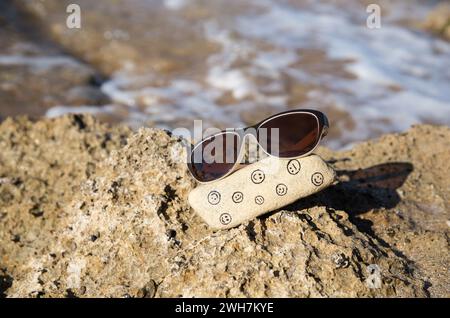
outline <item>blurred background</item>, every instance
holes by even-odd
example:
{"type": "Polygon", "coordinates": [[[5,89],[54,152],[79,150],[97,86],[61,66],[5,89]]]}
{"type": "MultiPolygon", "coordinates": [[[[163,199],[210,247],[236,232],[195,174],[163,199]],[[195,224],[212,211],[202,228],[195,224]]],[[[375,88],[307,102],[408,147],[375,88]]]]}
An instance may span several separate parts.
{"type": "Polygon", "coordinates": [[[273,113],[296,108],[315,108],[328,113],[332,126],[327,145],[335,149],[345,148],[355,142],[378,136],[383,133],[401,131],[416,123],[450,124],[450,1],[414,0],[380,1],[344,0],[98,0],[0,0],[0,119],[25,114],[34,118],[58,116],[70,112],[87,112],[113,124],[123,123],[132,127],[153,126],[169,129],[180,127],[193,128],[193,119],[202,119],[205,127],[236,127],[255,123],[273,113]],[[66,26],[67,7],[72,2],[81,7],[81,29],[71,29],[66,26]],[[381,29],[367,28],[367,5],[377,3],[381,9],[381,29]]]}

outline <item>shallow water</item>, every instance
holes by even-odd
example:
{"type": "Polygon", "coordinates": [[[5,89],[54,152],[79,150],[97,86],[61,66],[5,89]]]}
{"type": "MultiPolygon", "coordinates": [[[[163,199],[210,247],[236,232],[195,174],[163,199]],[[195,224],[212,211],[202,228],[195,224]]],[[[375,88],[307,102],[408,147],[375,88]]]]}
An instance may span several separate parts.
{"type": "MultiPolygon", "coordinates": [[[[148,125],[171,129],[182,127],[192,128],[193,119],[203,119],[204,127],[215,126],[220,128],[242,126],[254,123],[270,114],[292,108],[315,108],[327,112],[333,128],[325,143],[335,149],[388,132],[402,131],[416,123],[450,124],[450,44],[428,34],[415,27],[415,21],[422,21],[434,2],[418,1],[398,1],[392,4],[382,2],[381,29],[370,29],[366,27],[367,14],[365,1],[286,1],[264,0],[203,2],[184,0],[166,0],[163,7],[155,1],[127,2],[133,12],[133,5],[143,14],[148,10],[156,10],[167,17],[157,30],[149,29],[145,36],[158,38],[158,32],[172,32],[173,25],[181,24],[177,29],[179,39],[194,33],[217,47],[202,63],[186,64],[182,72],[163,72],[156,69],[142,71],[140,64],[124,61],[122,69],[115,72],[100,88],[112,101],[102,107],[90,105],[74,108],[69,105],[57,105],[47,110],[47,116],[51,117],[80,110],[98,114],[113,114],[122,121],[134,127],[148,125]]],[[[70,61],[55,57],[54,61],[6,56],[0,56],[0,64],[11,63],[34,64],[49,67],[70,61]]],[[[119,28],[104,34],[105,38],[118,37],[125,41],[133,36],[123,25],[119,28]]],[[[206,54],[195,50],[187,51],[191,55],[206,54]]]]}

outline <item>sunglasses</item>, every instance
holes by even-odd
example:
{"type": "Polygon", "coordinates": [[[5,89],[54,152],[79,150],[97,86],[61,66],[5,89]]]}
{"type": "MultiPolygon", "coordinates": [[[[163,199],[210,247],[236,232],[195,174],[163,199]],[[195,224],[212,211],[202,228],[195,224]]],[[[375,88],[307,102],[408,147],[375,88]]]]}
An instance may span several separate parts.
{"type": "Polygon", "coordinates": [[[205,138],[196,144],[192,149],[188,163],[189,171],[196,180],[201,183],[206,183],[219,180],[231,174],[242,161],[244,140],[248,136],[253,136],[261,148],[267,155],[287,159],[307,156],[316,148],[322,138],[327,134],[329,126],[327,117],[320,111],[305,109],[282,112],[267,118],[255,125],[244,128],[225,130],[205,138]]]}

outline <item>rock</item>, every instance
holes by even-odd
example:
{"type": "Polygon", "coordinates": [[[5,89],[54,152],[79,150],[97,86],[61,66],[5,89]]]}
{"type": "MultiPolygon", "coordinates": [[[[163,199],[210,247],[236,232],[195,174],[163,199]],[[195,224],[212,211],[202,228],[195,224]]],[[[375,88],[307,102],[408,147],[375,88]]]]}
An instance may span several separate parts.
{"type": "MultiPolygon", "coordinates": [[[[64,226],[66,216],[64,207],[78,190],[80,182],[93,174],[98,164],[106,159],[113,150],[124,144],[129,133],[129,129],[119,128],[113,135],[106,127],[94,122],[91,117],[77,115],[54,120],[41,121],[33,124],[24,118],[8,119],[1,124],[0,143],[1,150],[0,162],[0,267],[15,272],[15,268],[23,266],[25,262],[37,262],[36,254],[55,260],[57,256],[50,247],[51,240],[56,238],[54,232],[58,226],[64,226]],[[12,240],[11,234],[20,236],[20,241],[12,240]],[[37,210],[41,216],[35,214],[37,210]]],[[[38,296],[39,292],[30,287],[30,296],[38,296]]],[[[13,274],[10,279],[16,281],[22,276],[13,274]]],[[[4,275],[10,275],[6,271],[4,275]]]]}
{"type": "Polygon", "coordinates": [[[47,39],[47,34],[43,34],[33,16],[20,11],[14,6],[10,4],[0,4],[0,59],[0,118],[25,114],[35,117],[43,116],[49,108],[61,105],[90,105],[94,106],[107,104],[110,100],[100,91],[99,82],[103,76],[90,66],[68,54],[61,46],[47,39]]]}
{"type": "Polygon", "coordinates": [[[168,297],[235,296],[264,297],[272,296],[307,297],[418,297],[431,296],[448,297],[448,226],[450,131],[449,127],[417,126],[405,133],[385,136],[378,140],[359,144],[349,151],[335,152],[321,147],[318,152],[338,171],[340,183],[320,193],[230,230],[212,232],[189,207],[186,196],[195,185],[183,162],[185,151],[181,140],[162,130],[145,128],[134,134],[124,128],[110,128],[86,116],[73,115],[32,123],[25,119],[7,120],[0,125],[0,191],[0,295],[11,297],[168,297]],[[27,212],[37,204],[43,216],[36,217],[27,212]]]}
{"type": "MultiPolygon", "coordinates": [[[[19,8],[34,17],[58,44],[100,70],[103,74],[110,75],[120,70],[132,68],[135,72],[147,75],[152,72],[156,72],[164,74],[175,72],[183,72],[196,65],[203,65],[207,58],[217,47],[201,35],[198,31],[202,26],[187,15],[189,11],[183,15],[165,7],[163,3],[138,1],[118,2],[111,6],[109,2],[82,0],[77,2],[81,10],[82,25],[80,29],[69,29],[66,25],[67,14],[66,9],[72,1],[48,0],[41,2],[15,0],[14,4],[19,8]]],[[[201,7],[194,10],[199,11],[201,7]]]]}
{"type": "Polygon", "coordinates": [[[78,86],[80,87],[75,87],[71,89],[67,92],[67,100],[70,105],[84,105],[88,104],[100,105],[108,104],[109,100],[107,96],[97,88],[92,86],[78,86]],[[87,104],[86,100],[90,100],[87,104]]]}
{"type": "Polygon", "coordinates": [[[189,205],[211,228],[216,230],[232,228],[283,207],[310,195],[321,191],[334,183],[336,174],[323,159],[316,155],[312,155],[292,160],[288,159],[282,159],[271,156],[261,159],[236,171],[225,178],[209,183],[200,185],[191,191],[188,198],[189,205]]]}
{"type": "Polygon", "coordinates": [[[447,40],[450,40],[450,3],[442,2],[437,5],[428,15],[423,23],[423,27],[433,33],[438,35],[447,40]]]}

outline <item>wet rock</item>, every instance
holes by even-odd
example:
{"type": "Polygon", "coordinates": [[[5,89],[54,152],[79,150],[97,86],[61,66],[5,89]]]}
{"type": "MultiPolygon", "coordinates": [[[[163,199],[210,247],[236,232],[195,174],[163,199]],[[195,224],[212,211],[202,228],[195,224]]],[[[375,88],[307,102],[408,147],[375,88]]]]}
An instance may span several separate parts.
{"type": "Polygon", "coordinates": [[[0,48],[0,120],[9,116],[16,116],[22,114],[26,114],[33,117],[39,117],[45,114],[48,109],[57,105],[101,105],[106,103],[110,100],[101,92],[97,81],[101,76],[95,69],[70,55],[62,47],[48,39],[47,35],[39,31],[39,25],[31,15],[18,11],[17,7],[9,4],[0,4],[0,40],[2,44],[0,48]]]}
{"type": "Polygon", "coordinates": [[[378,140],[361,144],[348,151],[336,153],[322,147],[318,152],[332,163],[339,174],[340,182],[321,193],[295,203],[281,210],[230,230],[212,232],[191,210],[187,203],[187,195],[195,185],[182,161],[185,151],[180,140],[161,130],[144,128],[134,135],[124,128],[109,128],[86,116],[68,116],[31,123],[25,119],[7,120],[0,126],[0,145],[4,150],[0,155],[0,190],[8,189],[13,195],[11,200],[0,204],[3,215],[0,224],[0,267],[5,269],[8,284],[3,284],[3,294],[10,297],[90,297],[94,296],[137,297],[262,296],[320,297],[335,296],[367,297],[386,296],[448,296],[448,208],[449,196],[448,183],[450,130],[446,127],[418,126],[403,134],[387,135],[378,140]],[[41,217],[35,218],[27,211],[38,203],[45,212],[41,217]],[[20,242],[11,241],[11,233],[20,236],[20,242]]]}
{"type": "Polygon", "coordinates": [[[450,3],[442,2],[437,5],[428,15],[426,19],[423,23],[424,27],[431,32],[440,36],[447,40],[450,40],[450,3]]]}
{"type": "Polygon", "coordinates": [[[134,72],[147,74],[154,71],[163,73],[182,72],[194,65],[202,65],[211,52],[215,50],[216,46],[212,44],[196,31],[202,26],[196,26],[193,19],[166,8],[162,2],[154,1],[147,2],[137,1],[116,2],[113,6],[107,1],[96,1],[82,0],[77,2],[81,9],[82,17],[82,25],[80,29],[69,29],[66,25],[67,14],[66,9],[71,1],[50,0],[39,2],[16,0],[15,4],[20,8],[37,19],[57,43],[97,68],[104,74],[110,75],[117,71],[131,68],[134,72]]]}
{"type": "Polygon", "coordinates": [[[70,89],[67,93],[67,101],[69,105],[81,106],[82,105],[103,105],[108,103],[109,101],[108,97],[97,87],[89,86],[79,86],[70,89]]]}

